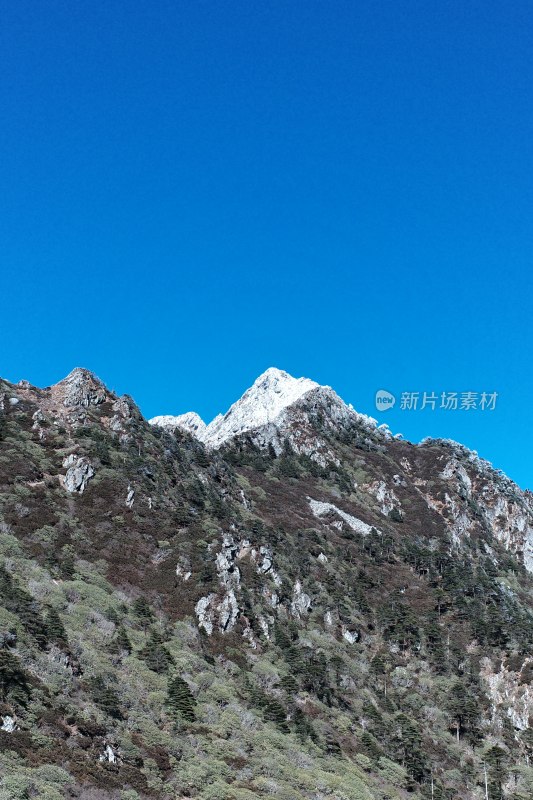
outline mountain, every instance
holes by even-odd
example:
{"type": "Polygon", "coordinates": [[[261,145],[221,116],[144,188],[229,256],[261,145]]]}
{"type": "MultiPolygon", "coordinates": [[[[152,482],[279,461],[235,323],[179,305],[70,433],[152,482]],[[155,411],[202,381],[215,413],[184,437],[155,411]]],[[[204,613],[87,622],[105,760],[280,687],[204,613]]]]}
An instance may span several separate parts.
{"type": "MultiPolygon", "coordinates": [[[[323,413],[327,423],[342,428],[347,422],[356,420],[375,429],[377,424],[374,419],[357,413],[351,406],[346,405],[330,387],[322,386],[307,378],[294,378],[286,372],[275,368],[268,368],[224,415],[219,415],[207,426],[194,411],[177,416],[164,415],[149,419],[150,424],[172,430],[178,427],[191,432],[210,449],[217,449],[232,439],[246,434],[264,444],[271,443],[278,453],[282,450],[281,442],[287,435],[291,438],[290,428],[305,427],[306,419],[297,420],[299,410],[312,408],[315,414],[323,413]]],[[[305,452],[310,448],[306,442],[299,442],[297,434],[291,442],[298,452],[305,452]]]]}
{"type": "Polygon", "coordinates": [[[194,413],[145,420],[132,398],[113,394],[93,373],[79,368],[50,388],[0,381],[0,800],[46,799],[123,800],[184,798],[245,800],[273,795],[286,800],[356,800],[532,798],[533,786],[533,496],[460,444],[439,439],[410,444],[343,402],[331,388],[269,368],[227,412],[207,425],[194,413]]]}

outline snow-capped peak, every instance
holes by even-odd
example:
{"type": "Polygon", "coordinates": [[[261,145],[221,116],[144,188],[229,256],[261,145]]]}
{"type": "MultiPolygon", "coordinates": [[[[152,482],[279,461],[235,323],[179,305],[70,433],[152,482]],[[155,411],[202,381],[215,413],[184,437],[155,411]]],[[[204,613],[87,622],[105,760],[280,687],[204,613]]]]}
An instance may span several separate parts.
{"type": "Polygon", "coordinates": [[[178,416],[170,415],[162,415],[151,418],[148,423],[166,429],[164,430],[172,431],[178,428],[188,431],[201,440],[203,434],[207,427],[206,424],[196,412],[187,412],[178,416]]]}
{"type": "MultiPolygon", "coordinates": [[[[307,378],[295,378],[286,372],[276,368],[269,368],[257,378],[251,387],[230,408],[224,415],[219,415],[207,426],[194,411],[180,416],[158,416],[148,421],[170,431],[178,427],[188,430],[208,447],[216,449],[232,438],[241,434],[267,428],[285,429],[288,423],[288,416],[293,415],[295,406],[299,406],[301,399],[308,396],[312,404],[319,403],[333,425],[340,427],[349,423],[356,422],[386,438],[391,435],[386,431],[377,431],[377,423],[375,419],[358,413],[341,399],[330,387],[321,385],[307,378]]],[[[272,441],[272,429],[265,439],[272,441]]]]}
{"type": "Polygon", "coordinates": [[[286,372],[275,368],[269,368],[262,374],[237,402],[233,404],[225,415],[216,417],[207,427],[201,437],[205,443],[212,447],[218,447],[225,441],[239,434],[273,422],[285,409],[293,404],[308,392],[318,388],[319,384],[307,378],[294,378],[286,372]]]}

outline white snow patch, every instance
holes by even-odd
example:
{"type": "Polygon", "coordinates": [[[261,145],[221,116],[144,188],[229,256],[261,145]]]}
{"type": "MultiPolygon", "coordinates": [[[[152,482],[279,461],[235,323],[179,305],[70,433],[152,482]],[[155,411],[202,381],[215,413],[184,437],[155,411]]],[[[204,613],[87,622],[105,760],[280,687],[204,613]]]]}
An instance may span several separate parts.
{"type": "Polygon", "coordinates": [[[309,504],[314,515],[319,518],[330,513],[336,513],[354,531],[366,536],[371,533],[373,527],[378,533],[382,533],[378,529],[366,523],[343,511],[334,505],[330,503],[314,500],[308,496],[309,504]]]}
{"type": "Polygon", "coordinates": [[[187,412],[178,416],[168,415],[162,415],[154,417],[149,420],[149,424],[163,428],[168,431],[173,431],[177,428],[183,429],[200,439],[206,428],[206,424],[196,412],[187,412]]]}

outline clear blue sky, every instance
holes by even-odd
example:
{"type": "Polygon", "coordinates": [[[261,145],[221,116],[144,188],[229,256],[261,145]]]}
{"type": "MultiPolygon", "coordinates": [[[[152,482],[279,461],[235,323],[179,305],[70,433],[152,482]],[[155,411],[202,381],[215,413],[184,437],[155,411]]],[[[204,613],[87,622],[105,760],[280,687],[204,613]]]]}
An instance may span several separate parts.
{"type": "Polygon", "coordinates": [[[134,396],[146,416],[196,409],[207,420],[226,407],[271,364],[331,385],[359,410],[375,415],[374,391],[498,391],[495,412],[390,411],[379,418],[412,440],[434,434],[464,441],[524,486],[533,488],[532,267],[533,241],[533,9],[530,2],[287,1],[94,0],[80,3],[0,0],[0,168],[1,346],[0,375],[48,386],[79,364],[95,371],[111,387],[134,396]]]}

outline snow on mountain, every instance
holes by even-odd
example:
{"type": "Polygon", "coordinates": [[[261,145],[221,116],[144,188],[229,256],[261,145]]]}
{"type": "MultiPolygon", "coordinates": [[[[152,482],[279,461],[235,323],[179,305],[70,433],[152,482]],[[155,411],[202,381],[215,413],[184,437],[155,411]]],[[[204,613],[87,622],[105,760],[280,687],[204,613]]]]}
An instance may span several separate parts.
{"type": "Polygon", "coordinates": [[[207,427],[206,424],[196,412],[187,412],[178,416],[168,415],[163,415],[157,416],[149,420],[149,423],[165,429],[165,430],[172,431],[178,428],[185,430],[194,435],[200,439],[207,427]]]}
{"type": "Polygon", "coordinates": [[[254,429],[275,421],[282,411],[293,404],[306,393],[319,387],[318,383],[306,378],[294,378],[286,372],[275,368],[268,368],[243,395],[224,415],[219,415],[207,426],[196,412],[188,412],[179,416],[165,415],[157,416],[149,420],[150,424],[172,430],[177,427],[187,430],[211,447],[216,448],[235,435],[254,429]]]}
{"type": "Polygon", "coordinates": [[[319,384],[307,378],[294,378],[286,372],[275,368],[269,368],[262,374],[237,402],[232,405],[226,414],[217,416],[207,427],[202,437],[203,441],[210,447],[217,448],[229,439],[241,433],[255,429],[276,421],[285,409],[289,407],[310,391],[319,388],[319,384]]]}
{"type": "MultiPolygon", "coordinates": [[[[358,413],[350,406],[344,403],[332,389],[307,378],[295,378],[286,372],[276,368],[269,368],[257,378],[253,385],[230,408],[224,415],[218,415],[207,427],[196,413],[189,412],[180,416],[162,416],[151,418],[150,423],[172,430],[178,427],[184,428],[192,433],[210,448],[216,449],[230,439],[243,433],[262,430],[265,434],[263,443],[272,442],[277,450],[280,444],[275,441],[275,432],[295,422],[295,410],[304,402],[314,408],[320,407],[327,415],[332,424],[341,426],[345,421],[357,421],[365,427],[376,431],[376,420],[358,413]]],[[[383,436],[387,435],[387,431],[382,431],[383,436]]]]}

